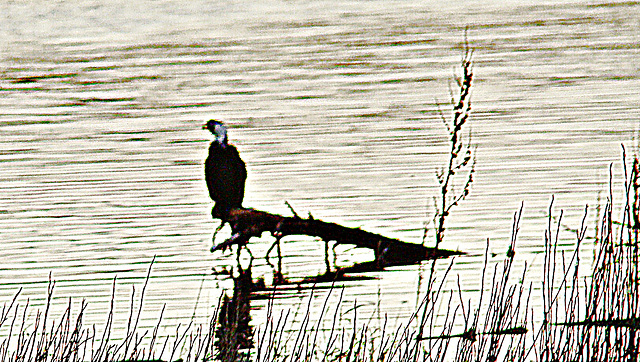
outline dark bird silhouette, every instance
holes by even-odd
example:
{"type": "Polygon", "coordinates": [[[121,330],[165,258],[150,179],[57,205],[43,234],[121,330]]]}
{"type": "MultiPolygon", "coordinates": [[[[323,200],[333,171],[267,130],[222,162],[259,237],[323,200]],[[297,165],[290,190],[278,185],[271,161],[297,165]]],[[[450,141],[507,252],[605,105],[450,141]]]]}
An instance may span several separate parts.
{"type": "Polygon", "coordinates": [[[212,213],[212,217],[226,220],[229,210],[236,208],[241,208],[244,195],[245,181],[247,176],[245,163],[241,159],[237,150],[233,145],[228,144],[227,135],[227,129],[223,123],[215,120],[210,120],[202,128],[207,129],[216,137],[209,147],[209,153],[205,163],[205,177],[210,196],[215,203],[212,213]]]}

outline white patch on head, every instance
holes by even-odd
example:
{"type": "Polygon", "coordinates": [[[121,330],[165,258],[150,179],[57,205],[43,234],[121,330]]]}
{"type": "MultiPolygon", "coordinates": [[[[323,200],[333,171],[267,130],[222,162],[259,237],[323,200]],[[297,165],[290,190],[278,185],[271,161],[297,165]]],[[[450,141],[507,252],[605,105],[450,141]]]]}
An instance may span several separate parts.
{"type": "Polygon", "coordinates": [[[216,124],[214,128],[214,129],[213,133],[215,137],[215,141],[221,144],[226,144],[227,138],[227,131],[225,126],[221,124],[216,124]]]}

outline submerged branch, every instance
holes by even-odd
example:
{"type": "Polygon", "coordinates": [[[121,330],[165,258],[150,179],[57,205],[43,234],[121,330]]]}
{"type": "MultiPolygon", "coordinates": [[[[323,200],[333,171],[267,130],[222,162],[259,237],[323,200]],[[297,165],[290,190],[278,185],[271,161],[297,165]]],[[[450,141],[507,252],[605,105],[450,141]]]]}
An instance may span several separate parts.
{"type": "Polygon", "coordinates": [[[522,335],[528,332],[527,328],[523,327],[515,327],[511,328],[485,332],[476,332],[475,329],[470,329],[461,334],[444,335],[423,337],[419,340],[439,339],[443,339],[462,338],[473,342],[477,340],[477,335],[522,335]]]}
{"type": "Polygon", "coordinates": [[[338,244],[352,244],[358,247],[366,248],[374,250],[376,261],[379,265],[384,266],[415,263],[423,260],[440,258],[464,254],[464,252],[444,250],[426,247],[420,244],[409,243],[386,237],[357,228],[349,228],[335,223],[331,223],[311,218],[303,219],[299,217],[286,217],[257,210],[244,208],[230,210],[227,221],[232,229],[232,236],[224,242],[213,247],[210,251],[224,250],[234,244],[242,246],[246,245],[252,237],[260,237],[265,231],[278,238],[290,235],[306,235],[319,238],[325,241],[334,241],[338,244]]]}
{"type": "Polygon", "coordinates": [[[595,327],[615,327],[619,328],[640,329],[640,318],[626,318],[624,319],[619,319],[597,320],[588,320],[573,322],[563,322],[553,323],[553,325],[558,326],[565,326],[572,327],[576,326],[595,327]]]}

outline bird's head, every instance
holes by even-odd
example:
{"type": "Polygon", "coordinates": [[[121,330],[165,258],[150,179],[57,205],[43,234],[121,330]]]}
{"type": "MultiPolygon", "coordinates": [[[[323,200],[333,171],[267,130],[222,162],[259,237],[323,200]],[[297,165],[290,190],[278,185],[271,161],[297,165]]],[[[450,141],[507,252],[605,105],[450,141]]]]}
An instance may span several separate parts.
{"type": "Polygon", "coordinates": [[[208,121],[204,126],[203,124],[203,129],[207,129],[213,134],[215,138],[215,142],[225,147],[227,143],[227,127],[221,122],[213,119],[208,121]]]}

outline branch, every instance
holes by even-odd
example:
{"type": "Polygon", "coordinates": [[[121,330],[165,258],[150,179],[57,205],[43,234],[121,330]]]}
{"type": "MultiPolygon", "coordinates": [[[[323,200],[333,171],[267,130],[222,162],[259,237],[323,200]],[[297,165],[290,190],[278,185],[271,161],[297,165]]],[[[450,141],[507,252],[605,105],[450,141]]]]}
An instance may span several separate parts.
{"type": "Polygon", "coordinates": [[[304,219],[297,217],[286,217],[253,209],[240,208],[231,210],[228,216],[228,221],[232,229],[232,236],[220,244],[213,247],[210,251],[224,250],[232,245],[245,246],[252,237],[259,237],[266,231],[279,238],[290,235],[306,235],[319,238],[325,241],[334,241],[338,244],[352,244],[360,247],[374,250],[376,261],[382,265],[405,265],[428,259],[433,259],[464,254],[464,252],[434,249],[426,247],[420,244],[408,243],[395,239],[389,238],[357,228],[350,228],[312,218],[304,219]]]}

